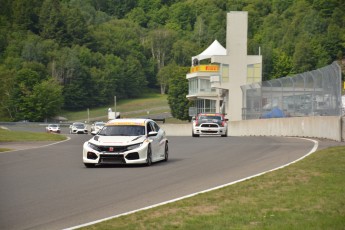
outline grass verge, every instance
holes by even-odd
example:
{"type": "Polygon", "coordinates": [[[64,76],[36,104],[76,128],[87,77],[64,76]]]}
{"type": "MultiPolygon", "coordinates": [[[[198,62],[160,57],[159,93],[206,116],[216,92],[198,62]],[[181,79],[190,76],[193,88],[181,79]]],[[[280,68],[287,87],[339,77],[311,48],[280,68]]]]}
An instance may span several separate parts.
{"type": "MultiPolygon", "coordinates": [[[[160,112],[168,112],[170,111],[167,100],[167,95],[155,94],[145,94],[142,98],[132,99],[122,99],[117,102],[116,108],[117,112],[119,112],[127,117],[132,117],[126,114],[136,111],[142,111],[141,114],[144,115],[149,111],[153,108],[162,108],[160,112]]],[[[74,112],[67,111],[63,112],[62,116],[67,118],[70,121],[77,121],[75,120],[83,121],[87,120],[88,116],[94,120],[107,118],[107,113],[109,106],[114,111],[114,104],[97,108],[89,108],[89,115],[86,110],[74,112]]],[[[137,116],[139,116],[138,113],[133,113],[137,116]]]]}
{"type": "Polygon", "coordinates": [[[63,135],[48,133],[39,133],[35,132],[19,131],[12,131],[4,129],[0,129],[0,142],[14,142],[18,141],[22,142],[29,141],[59,141],[64,140],[67,138],[63,135]]]}
{"type": "Polygon", "coordinates": [[[121,217],[83,228],[84,229],[140,229],[186,229],[190,230],[211,229],[338,229],[345,229],[345,147],[333,147],[328,149],[319,151],[304,159],[288,167],[224,188],[173,203],[121,217]]]}
{"type": "Polygon", "coordinates": [[[0,148],[0,152],[12,151],[11,150],[13,149],[4,148],[0,148]]]}

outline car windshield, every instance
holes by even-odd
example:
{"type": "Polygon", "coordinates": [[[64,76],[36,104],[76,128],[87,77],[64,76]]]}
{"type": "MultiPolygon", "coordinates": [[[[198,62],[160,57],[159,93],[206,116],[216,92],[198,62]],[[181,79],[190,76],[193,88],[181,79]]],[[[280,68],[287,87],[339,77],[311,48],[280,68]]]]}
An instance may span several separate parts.
{"type": "Polygon", "coordinates": [[[202,120],[217,120],[221,121],[222,119],[222,117],[220,116],[200,116],[199,119],[202,120]]]}
{"type": "Polygon", "coordinates": [[[56,128],[59,126],[57,125],[49,125],[49,127],[56,128]]]}
{"type": "Polygon", "coordinates": [[[82,124],[75,124],[74,126],[79,129],[83,129],[84,127],[84,125],[82,124]]]}
{"type": "Polygon", "coordinates": [[[103,127],[104,125],[104,123],[95,123],[95,126],[99,127],[103,127]]]}
{"type": "Polygon", "coordinates": [[[126,125],[118,125],[114,126],[105,126],[98,134],[98,135],[109,136],[136,136],[145,135],[145,128],[144,126],[126,125]]]}

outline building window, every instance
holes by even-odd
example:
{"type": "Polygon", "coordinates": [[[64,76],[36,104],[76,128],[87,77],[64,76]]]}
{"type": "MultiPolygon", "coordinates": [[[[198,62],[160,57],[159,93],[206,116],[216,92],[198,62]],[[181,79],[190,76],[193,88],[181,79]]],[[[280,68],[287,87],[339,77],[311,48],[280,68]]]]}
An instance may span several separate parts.
{"type": "Polygon", "coordinates": [[[211,87],[210,80],[208,79],[200,79],[200,92],[211,92],[211,87]]]}
{"type": "Polygon", "coordinates": [[[199,93],[212,92],[216,92],[216,90],[215,88],[211,88],[211,84],[210,79],[205,79],[191,78],[193,79],[189,79],[189,95],[194,95],[199,93]]]}
{"type": "Polygon", "coordinates": [[[197,113],[215,113],[216,111],[216,101],[214,100],[202,99],[199,99],[195,100],[195,106],[197,109],[197,113]]]}
{"type": "Polygon", "coordinates": [[[260,82],[261,80],[261,64],[259,63],[255,64],[251,64],[247,65],[247,84],[255,83],[256,82],[260,82]]]}
{"type": "Polygon", "coordinates": [[[228,82],[229,82],[229,65],[225,64],[222,64],[221,67],[221,76],[222,80],[221,81],[225,83],[228,82]]]}
{"type": "Polygon", "coordinates": [[[197,94],[198,92],[198,80],[197,78],[193,78],[189,80],[189,93],[190,95],[197,94]]]}

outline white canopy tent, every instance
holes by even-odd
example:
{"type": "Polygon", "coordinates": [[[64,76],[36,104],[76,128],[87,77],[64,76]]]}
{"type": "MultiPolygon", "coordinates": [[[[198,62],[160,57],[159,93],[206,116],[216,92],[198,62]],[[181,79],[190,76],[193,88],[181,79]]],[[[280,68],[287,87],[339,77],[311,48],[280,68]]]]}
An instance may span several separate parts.
{"type": "Polygon", "coordinates": [[[197,62],[198,64],[200,60],[202,60],[210,58],[215,55],[226,55],[226,50],[216,39],[210,46],[201,53],[199,55],[192,57],[192,61],[193,65],[197,65],[197,62]]]}

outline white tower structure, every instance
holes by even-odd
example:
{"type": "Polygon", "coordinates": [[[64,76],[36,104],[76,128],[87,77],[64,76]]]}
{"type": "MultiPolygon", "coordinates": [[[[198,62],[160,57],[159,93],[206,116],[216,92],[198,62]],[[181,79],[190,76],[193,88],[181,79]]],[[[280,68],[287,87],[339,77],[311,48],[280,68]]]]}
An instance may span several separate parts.
{"type": "Polygon", "coordinates": [[[218,41],[214,41],[204,52],[192,58],[192,64],[191,71],[186,76],[189,82],[189,91],[187,98],[194,101],[197,112],[216,112],[225,113],[230,121],[242,120],[242,109],[246,106],[242,95],[241,86],[256,82],[261,82],[262,78],[262,55],[247,55],[248,12],[242,11],[231,11],[227,15],[226,49],[221,46],[218,41]]]}

